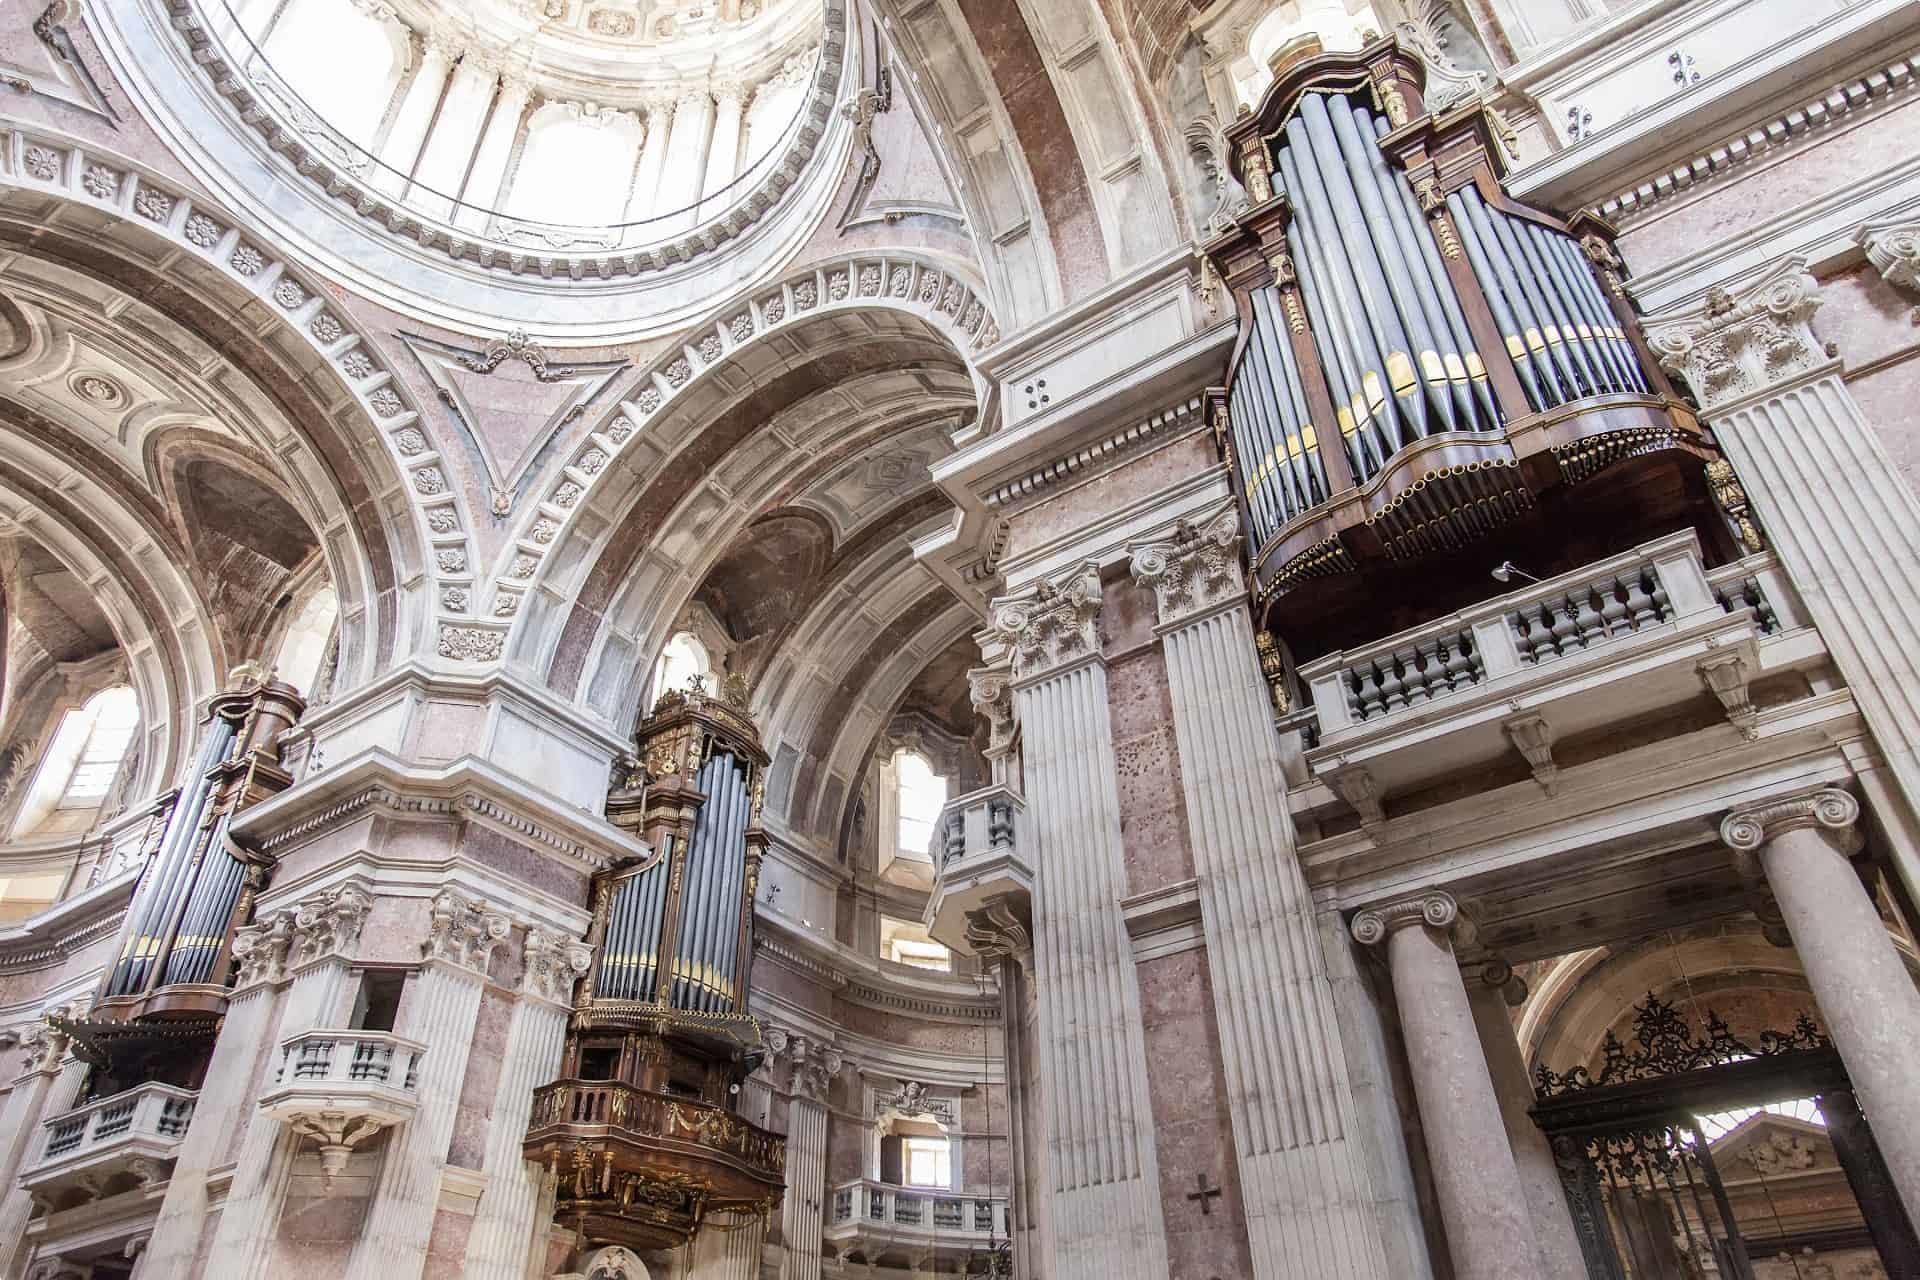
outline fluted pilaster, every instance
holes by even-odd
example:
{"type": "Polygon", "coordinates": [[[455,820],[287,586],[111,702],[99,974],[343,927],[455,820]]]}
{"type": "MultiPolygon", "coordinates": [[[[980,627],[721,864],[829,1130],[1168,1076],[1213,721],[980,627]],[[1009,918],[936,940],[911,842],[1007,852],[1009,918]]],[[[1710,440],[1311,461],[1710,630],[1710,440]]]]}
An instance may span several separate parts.
{"type": "Polygon", "coordinates": [[[43,1020],[25,1033],[21,1039],[29,1057],[25,1069],[12,1087],[0,1112],[0,1187],[5,1189],[0,1199],[0,1275],[11,1275],[32,1208],[31,1196],[15,1184],[24,1163],[37,1152],[43,1121],[72,1108],[86,1077],[86,1066],[68,1053],[68,1038],[43,1020]]]}
{"type": "Polygon", "coordinates": [[[1090,563],[1040,585],[1029,595],[995,602],[993,629],[1013,652],[1016,715],[1022,727],[1028,821],[1036,876],[1034,937],[1041,1065],[1045,1090],[1054,1251],[1048,1273],[1058,1280],[1163,1280],[1169,1271],[1151,1118],[1136,966],[1118,903],[1126,893],[1107,676],[1097,625],[1102,593],[1097,566],[1090,563]]]}
{"type": "Polygon", "coordinates": [[[410,1280],[421,1275],[438,1205],[441,1173],[449,1146],[491,952],[511,931],[507,917],[445,889],[433,900],[428,935],[422,946],[424,962],[403,999],[397,1034],[427,1044],[417,1080],[418,1103],[414,1118],[391,1136],[362,1231],[347,1268],[348,1280],[410,1280]]]}
{"type": "Polygon", "coordinates": [[[1238,513],[1229,505],[1199,524],[1179,524],[1169,536],[1131,547],[1134,578],[1156,595],[1209,961],[1253,1265],[1257,1277],[1385,1276],[1385,1262],[1329,980],[1283,799],[1284,784],[1240,569],[1238,513]]]}
{"type": "Polygon", "coordinates": [[[782,1030],[769,1034],[769,1045],[791,1068],[786,1134],[786,1183],[781,1212],[784,1252],[780,1280],[820,1280],[827,1175],[826,1146],[828,1109],[833,1082],[844,1065],[841,1053],[833,1047],[782,1030]]]}
{"type": "Polygon", "coordinates": [[[540,1167],[523,1159],[522,1146],[531,1112],[533,1090],[552,1079],[560,1066],[573,987],[591,964],[592,949],[534,926],[527,931],[521,987],[501,1053],[501,1068],[490,1111],[483,1171],[487,1179],[469,1234],[463,1274],[476,1280],[520,1280],[525,1276],[534,1239],[542,1176],[540,1167]]]}

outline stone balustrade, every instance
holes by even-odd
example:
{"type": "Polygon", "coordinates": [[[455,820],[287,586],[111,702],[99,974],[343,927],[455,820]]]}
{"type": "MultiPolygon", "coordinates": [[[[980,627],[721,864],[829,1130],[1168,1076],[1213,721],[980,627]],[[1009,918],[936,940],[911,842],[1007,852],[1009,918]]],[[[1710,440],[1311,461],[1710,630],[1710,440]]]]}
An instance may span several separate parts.
{"type": "Polygon", "coordinates": [[[419,1070],[428,1047],[385,1031],[314,1029],[283,1040],[272,1086],[261,1095],[260,1106],[266,1113],[293,1126],[301,1135],[313,1138],[319,1148],[323,1170],[329,1178],[340,1171],[353,1147],[383,1129],[410,1121],[419,1106],[419,1070]]]}
{"type": "Polygon", "coordinates": [[[839,1183],[832,1188],[826,1237],[841,1244],[842,1252],[857,1243],[870,1252],[890,1245],[946,1247],[986,1246],[1008,1240],[1007,1199],[1004,1195],[965,1193],[897,1186],[867,1178],[839,1183]]]}
{"type": "Polygon", "coordinates": [[[1310,769],[1367,822],[1383,821],[1383,795],[1519,752],[1549,791],[1559,775],[1551,753],[1556,736],[1679,709],[1707,692],[1719,700],[1728,719],[1751,737],[1758,719],[1747,686],[1767,668],[1817,661],[1820,647],[1772,556],[1758,553],[1707,572],[1695,533],[1683,530],[1551,579],[1535,583],[1357,649],[1328,654],[1299,670],[1310,691],[1320,739],[1304,754],[1310,769]]]}
{"type": "Polygon", "coordinates": [[[996,784],[948,800],[936,825],[934,847],[936,876],[925,919],[932,937],[956,952],[972,954],[973,949],[966,938],[966,916],[996,895],[1030,898],[1033,879],[1032,868],[1018,846],[1026,808],[1024,798],[1009,786],[996,784]]]}
{"type": "Polygon", "coordinates": [[[21,1185],[36,1194],[55,1195],[71,1183],[100,1187],[117,1172],[131,1173],[144,1184],[163,1180],[160,1162],[174,1159],[193,1113],[197,1093],[154,1081],[86,1104],[44,1122],[38,1153],[22,1170],[21,1185]]]}

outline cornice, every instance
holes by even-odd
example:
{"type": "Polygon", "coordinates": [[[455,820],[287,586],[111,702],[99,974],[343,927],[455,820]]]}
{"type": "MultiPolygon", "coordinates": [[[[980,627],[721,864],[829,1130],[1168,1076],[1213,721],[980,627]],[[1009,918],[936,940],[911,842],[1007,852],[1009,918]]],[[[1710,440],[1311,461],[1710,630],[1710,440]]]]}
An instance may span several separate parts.
{"type": "MultiPolygon", "coordinates": [[[[976,1025],[1000,1020],[1000,1003],[997,991],[989,982],[989,994],[981,997],[956,990],[935,990],[933,978],[925,986],[897,979],[881,970],[876,960],[853,953],[836,942],[803,934],[763,915],[757,915],[754,939],[758,954],[828,988],[835,998],[857,1006],[926,1019],[976,1025]]],[[[940,985],[958,985],[959,980],[949,979],[940,985]]]]}
{"type": "Polygon", "coordinates": [[[1196,394],[1043,464],[1017,478],[992,487],[983,498],[987,507],[996,509],[1036,497],[1048,489],[1166,439],[1183,430],[1202,425],[1203,397],[1196,394]]]}
{"type": "Polygon", "coordinates": [[[117,932],[139,877],[137,868],[38,913],[0,932],[0,974],[19,973],[49,967],[117,932]]]}

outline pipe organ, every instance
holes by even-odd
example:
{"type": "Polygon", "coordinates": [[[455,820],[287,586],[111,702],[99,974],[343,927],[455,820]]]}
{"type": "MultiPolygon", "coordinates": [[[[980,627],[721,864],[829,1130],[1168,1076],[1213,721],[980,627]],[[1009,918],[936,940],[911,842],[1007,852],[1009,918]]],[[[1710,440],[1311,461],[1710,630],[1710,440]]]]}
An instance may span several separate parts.
{"type": "Polygon", "coordinates": [[[731,676],[719,698],[694,689],[664,694],[638,732],[637,769],[608,798],[608,817],[646,842],[649,856],[607,870],[594,880],[589,938],[596,955],[575,997],[560,1079],[537,1090],[525,1147],[527,1158],[545,1164],[557,1179],[556,1218],[580,1231],[583,1244],[614,1244],[643,1249],[674,1247],[689,1240],[713,1211],[757,1213],[769,1209],[783,1190],[784,1140],[733,1113],[740,1083],[762,1059],[762,1030],[746,1007],[752,954],[752,909],[766,838],[760,824],[766,757],[747,709],[745,682],[731,676]]]}
{"type": "Polygon", "coordinates": [[[1227,127],[1232,166],[1251,198],[1234,227],[1206,247],[1234,295],[1242,325],[1226,385],[1210,394],[1215,434],[1232,462],[1263,621],[1285,631],[1296,651],[1338,647],[1349,614],[1377,633],[1381,598],[1396,601],[1409,622],[1456,606],[1506,554],[1543,576],[1560,566],[1536,558],[1544,546],[1580,561],[1691,522],[1710,540],[1726,541],[1702,469],[1713,451],[1690,408],[1673,393],[1639,334],[1606,226],[1590,216],[1565,221],[1507,196],[1501,124],[1477,97],[1437,111],[1425,110],[1423,64],[1391,38],[1350,54],[1323,54],[1311,37],[1276,54],[1275,79],[1258,108],[1227,127]],[[1448,565],[1448,554],[1478,543],[1470,568],[1448,565]]]}

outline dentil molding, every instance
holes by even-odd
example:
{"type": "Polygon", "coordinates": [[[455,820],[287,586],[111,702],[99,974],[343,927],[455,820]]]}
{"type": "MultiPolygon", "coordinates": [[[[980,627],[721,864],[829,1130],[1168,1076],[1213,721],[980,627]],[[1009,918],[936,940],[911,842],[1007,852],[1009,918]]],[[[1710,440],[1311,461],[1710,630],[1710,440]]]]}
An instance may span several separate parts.
{"type": "Polygon", "coordinates": [[[1097,562],[1087,561],[1050,579],[1041,579],[1027,595],[994,601],[990,634],[1011,650],[1015,680],[1026,682],[1050,675],[1076,660],[1100,653],[1098,618],[1103,600],[1097,562]]]}
{"type": "Polygon", "coordinates": [[[1825,367],[1834,355],[1814,334],[1810,323],[1822,301],[1805,257],[1796,255],[1785,259],[1737,295],[1718,285],[1709,289],[1700,305],[1692,311],[1646,322],[1649,340],[1664,370],[1684,380],[1703,411],[1709,412],[1790,384],[1825,367]]]}
{"type": "Polygon", "coordinates": [[[1155,592],[1159,624],[1168,626],[1191,619],[1245,594],[1245,580],[1239,557],[1241,537],[1237,510],[1229,503],[1213,514],[1198,521],[1178,520],[1169,536],[1130,545],[1130,568],[1136,583],[1155,592]]]}
{"type": "Polygon", "coordinates": [[[1450,931],[1459,917],[1458,903],[1452,895],[1444,891],[1432,891],[1361,911],[1353,919],[1350,927],[1353,938],[1364,945],[1374,945],[1384,942],[1393,932],[1417,924],[1450,931]]]}

